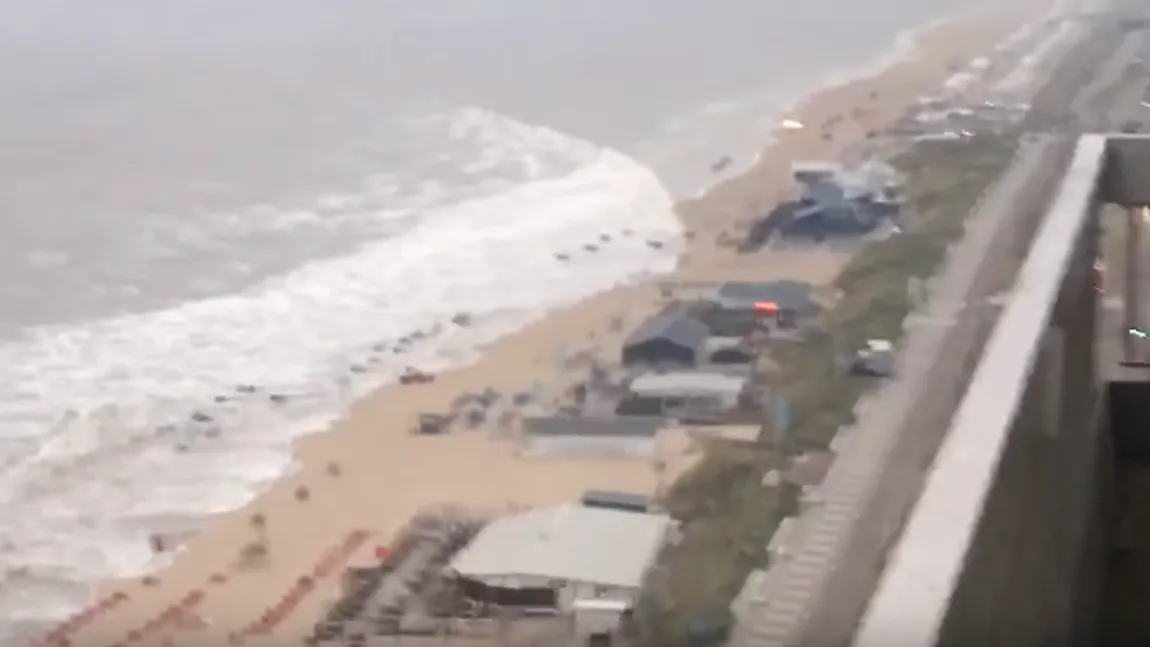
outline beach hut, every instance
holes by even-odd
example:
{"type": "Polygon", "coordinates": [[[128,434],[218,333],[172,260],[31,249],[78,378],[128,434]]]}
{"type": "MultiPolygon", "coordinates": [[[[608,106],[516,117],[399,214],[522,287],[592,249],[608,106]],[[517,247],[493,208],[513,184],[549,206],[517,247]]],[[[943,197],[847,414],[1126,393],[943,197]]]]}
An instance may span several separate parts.
{"type": "Polygon", "coordinates": [[[667,313],[653,316],[645,321],[628,337],[623,346],[621,361],[626,366],[645,365],[649,366],[670,365],[693,366],[699,361],[700,352],[705,346],[709,333],[708,327],[702,322],[694,318],[681,314],[667,313]]]}
{"type": "Polygon", "coordinates": [[[727,421],[733,413],[743,408],[748,401],[750,379],[746,374],[686,370],[664,373],[650,373],[639,376],[628,386],[628,394],[618,405],[616,413],[623,417],[642,415],[666,417],[697,424],[715,423],[727,421]]]}

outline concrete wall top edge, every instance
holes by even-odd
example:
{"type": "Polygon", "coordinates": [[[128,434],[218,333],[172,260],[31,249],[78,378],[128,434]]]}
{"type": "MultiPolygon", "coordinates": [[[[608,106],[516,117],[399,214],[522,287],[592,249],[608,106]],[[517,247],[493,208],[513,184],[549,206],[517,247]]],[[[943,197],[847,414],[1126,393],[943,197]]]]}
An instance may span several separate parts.
{"type": "Polygon", "coordinates": [[[1145,154],[1150,169],[1150,137],[1124,138],[1119,143],[1104,135],[1085,135],[1078,140],[1073,157],[1021,269],[1013,291],[985,349],[970,384],[931,467],[923,491],[908,520],[904,532],[890,554],[885,570],[861,623],[853,647],[878,647],[891,644],[924,647],[935,645],[1003,455],[1013,419],[1052,314],[1077,241],[1101,197],[1110,198],[1109,187],[1101,186],[1122,145],[1145,154]]]}

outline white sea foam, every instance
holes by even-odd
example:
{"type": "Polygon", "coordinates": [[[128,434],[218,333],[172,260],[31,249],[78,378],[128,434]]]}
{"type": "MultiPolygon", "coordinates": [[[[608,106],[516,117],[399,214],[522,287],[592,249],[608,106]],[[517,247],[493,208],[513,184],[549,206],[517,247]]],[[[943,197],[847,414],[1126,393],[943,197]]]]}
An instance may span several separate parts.
{"type": "MultiPolygon", "coordinates": [[[[645,275],[672,269],[682,245],[670,197],[650,171],[618,152],[471,107],[409,124],[441,139],[454,168],[489,178],[452,195],[448,185],[427,182],[388,211],[358,213],[357,218],[403,220],[404,226],[393,236],[367,241],[354,254],[316,261],[237,294],[71,326],[42,327],[0,345],[0,380],[11,386],[0,406],[0,568],[7,570],[7,584],[0,580],[0,627],[55,617],[78,602],[74,583],[140,572],[154,567],[146,534],[187,524],[189,518],[240,506],[291,465],[290,438],[345,408],[349,395],[395,377],[405,365],[444,366],[469,360],[480,346],[554,308],[645,275]],[[402,357],[391,351],[400,339],[418,332],[421,337],[402,357]],[[460,311],[473,319],[465,328],[448,321],[460,311]],[[292,397],[286,405],[268,403],[269,392],[292,397]],[[258,393],[237,393],[236,386],[259,385],[258,393]],[[190,420],[196,410],[212,420],[190,420]]],[[[284,214],[267,207],[252,207],[260,219],[217,217],[208,224],[217,227],[282,227],[282,218],[308,222],[319,210],[353,212],[366,202],[356,193],[318,197],[317,209],[284,214]]]]}

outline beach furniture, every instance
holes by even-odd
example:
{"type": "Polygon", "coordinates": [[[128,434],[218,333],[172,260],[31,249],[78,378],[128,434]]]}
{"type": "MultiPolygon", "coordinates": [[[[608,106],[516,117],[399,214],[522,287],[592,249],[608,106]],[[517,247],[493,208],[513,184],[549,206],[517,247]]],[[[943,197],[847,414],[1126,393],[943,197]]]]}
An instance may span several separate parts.
{"type": "Polygon", "coordinates": [[[71,616],[43,636],[30,642],[29,647],[66,647],[71,645],[70,637],[108,611],[118,606],[130,597],[124,592],[115,592],[98,600],[95,604],[91,605],[71,616]]]}
{"type": "Polygon", "coordinates": [[[267,634],[284,621],[315,588],[318,581],[327,578],[342,568],[343,564],[371,537],[371,533],[364,530],[355,530],[324,552],[309,574],[300,576],[286,592],[272,606],[267,608],[256,621],[251,624],[241,633],[252,636],[267,634]]]}
{"type": "Polygon", "coordinates": [[[418,424],[417,430],[419,434],[428,435],[437,435],[445,433],[449,430],[450,425],[453,420],[452,416],[441,414],[420,414],[418,424]]]}

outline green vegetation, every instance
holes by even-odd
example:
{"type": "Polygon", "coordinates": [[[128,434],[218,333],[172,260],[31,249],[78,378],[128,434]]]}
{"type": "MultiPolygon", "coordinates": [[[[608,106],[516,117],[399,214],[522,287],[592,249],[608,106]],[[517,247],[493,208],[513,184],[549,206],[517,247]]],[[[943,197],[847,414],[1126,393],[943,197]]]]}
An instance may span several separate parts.
{"type": "Polygon", "coordinates": [[[769,349],[774,368],[767,379],[790,402],[792,447],[775,447],[772,425],[766,422],[756,443],[711,442],[699,464],[668,491],[664,505],[683,523],[684,539],[663,556],[663,568],[653,577],[641,615],[646,644],[662,647],[686,647],[718,643],[731,622],[729,607],[751,570],[767,566],[766,545],[782,519],[797,512],[799,494],[792,486],[763,486],[765,473],[781,463],[783,452],[826,447],[841,427],[852,422],[854,405],[867,387],[866,381],[844,375],[835,362],[838,353],[854,349],[867,338],[897,339],[910,308],[908,278],[933,276],[944,257],[948,245],[963,235],[963,220],[984,188],[1003,168],[1013,153],[1015,137],[988,138],[916,145],[893,162],[909,178],[907,202],[913,212],[903,234],[870,245],[843,269],[834,286],[840,296],[826,314],[823,329],[810,334],[800,343],[777,343],[769,349]]]}

